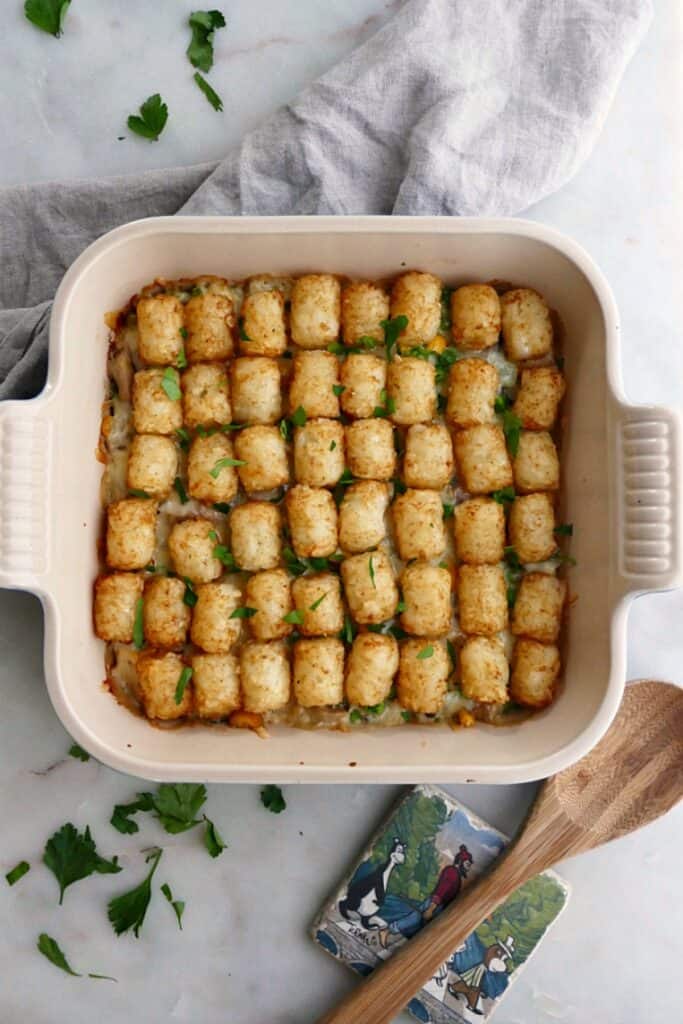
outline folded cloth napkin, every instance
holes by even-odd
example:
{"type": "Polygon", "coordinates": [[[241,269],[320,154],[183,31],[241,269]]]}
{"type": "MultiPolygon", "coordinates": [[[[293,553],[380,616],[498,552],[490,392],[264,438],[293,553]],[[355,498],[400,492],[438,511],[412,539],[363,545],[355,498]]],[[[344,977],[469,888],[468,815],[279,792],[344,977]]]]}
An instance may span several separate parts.
{"type": "Polygon", "coordinates": [[[575,173],[594,145],[624,69],[646,29],[651,15],[650,0],[405,0],[391,20],[368,41],[255,130],[220,163],[104,180],[11,187],[0,193],[0,398],[35,395],[44,382],[50,298],[66,268],[97,236],[128,220],[163,214],[351,214],[512,215],[559,188],[575,173]]]}

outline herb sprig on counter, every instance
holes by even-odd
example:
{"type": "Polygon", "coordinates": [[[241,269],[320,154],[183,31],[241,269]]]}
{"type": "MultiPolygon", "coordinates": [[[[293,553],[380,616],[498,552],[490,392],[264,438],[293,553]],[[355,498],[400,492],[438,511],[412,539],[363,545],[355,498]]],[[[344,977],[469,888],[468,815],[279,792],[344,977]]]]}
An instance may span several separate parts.
{"type": "Polygon", "coordinates": [[[71,0],[26,0],[24,7],[25,18],[41,30],[58,38],[62,35],[64,22],[71,0]]]}
{"type": "Polygon", "coordinates": [[[186,52],[188,58],[193,67],[208,73],[213,65],[214,55],[213,43],[215,30],[225,27],[226,23],[224,15],[218,9],[208,11],[196,11],[191,13],[188,23],[192,33],[191,39],[186,52]]]}
{"type": "MultiPolygon", "coordinates": [[[[128,129],[132,132],[151,141],[158,141],[168,119],[168,108],[158,92],[147,98],[140,106],[138,115],[130,115],[127,120],[128,129]]],[[[167,390],[165,386],[166,373],[162,382],[162,387],[167,390]]],[[[177,398],[180,399],[179,388],[177,398]]],[[[168,396],[173,398],[173,394],[168,396]]]]}

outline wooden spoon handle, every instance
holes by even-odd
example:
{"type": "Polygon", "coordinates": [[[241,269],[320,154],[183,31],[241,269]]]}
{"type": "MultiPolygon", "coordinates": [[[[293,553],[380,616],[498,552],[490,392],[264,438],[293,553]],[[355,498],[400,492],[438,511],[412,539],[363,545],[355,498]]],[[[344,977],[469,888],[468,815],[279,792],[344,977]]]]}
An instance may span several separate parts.
{"type": "Polygon", "coordinates": [[[377,967],[369,977],[355,987],[343,1001],[319,1020],[319,1024],[388,1024],[433,975],[437,969],[488,915],[513,891],[538,870],[531,865],[525,864],[521,858],[504,857],[497,867],[463,892],[453,903],[385,962],[377,967]]]}

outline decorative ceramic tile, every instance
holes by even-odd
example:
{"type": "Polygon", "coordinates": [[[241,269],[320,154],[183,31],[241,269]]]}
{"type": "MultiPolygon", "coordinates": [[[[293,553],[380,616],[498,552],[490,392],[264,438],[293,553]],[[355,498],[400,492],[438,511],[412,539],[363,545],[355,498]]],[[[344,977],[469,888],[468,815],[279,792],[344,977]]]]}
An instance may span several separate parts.
{"type": "MultiPolygon", "coordinates": [[[[367,974],[449,904],[500,855],[509,840],[444,791],[433,786],[423,785],[410,789],[372,839],[361,858],[313,924],[312,936],[324,949],[360,974],[367,974]]],[[[410,1003],[407,1009],[420,1021],[441,1024],[467,1024],[488,1019],[568,900],[569,886],[550,870],[525,883],[473,932],[410,1003]]]]}

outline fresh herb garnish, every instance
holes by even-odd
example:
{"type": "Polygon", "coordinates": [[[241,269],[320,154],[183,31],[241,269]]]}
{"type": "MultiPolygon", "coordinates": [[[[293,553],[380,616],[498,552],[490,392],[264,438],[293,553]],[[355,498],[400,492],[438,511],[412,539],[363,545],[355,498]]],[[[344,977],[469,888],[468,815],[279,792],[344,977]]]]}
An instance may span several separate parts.
{"type": "Polygon", "coordinates": [[[354,482],[355,480],[350,470],[346,468],[341,475],[335,486],[333,494],[335,502],[339,507],[345,495],[345,488],[354,482]]]}
{"type": "Polygon", "coordinates": [[[421,359],[426,361],[430,360],[432,353],[430,349],[424,346],[413,346],[405,354],[410,357],[421,359]]]}
{"type": "Polygon", "coordinates": [[[225,27],[226,23],[223,13],[217,10],[195,11],[190,15],[188,23],[192,31],[192,37],[186,52],[190,63],[195,67],[207,73],[213,65],[213,40],[215,30],[225,27]]]}
{"type": "Polygon", "coordinates": [[[181,391],[178,382],[178,374],[173,368],[167,367],[164,371],[161,382],[161,386],[168,398],[174,401],[179,401],[181,398],[181,391]]]}
{"type": "Polygon", "coordinates": [[[139,108],[139,115],[130,115],[127,120],[127,125],[129,130],[151,141],[157,141],[166,124],[168,117],[168,107],[162,100],[160,94],[156,93],[143,102],[139,108]]]}
{"type": "Polygon", "coordinates": [[[175,912],[178,924],[180,930],[182,930],[182,917],[185,907],[185,902],[183,901],[173,899],[172,891],[167,883],[165,883],[160,886],[161,891],[175,912]]]}
{"type": "Polygon", "coordinates": [[[508,447],[511,454],[516,457],[518,451],[522,424],[520,419],[512,412],[511,406],[511,402],[508,396],[503,393],[497,396],[494,403],[494,410],[502,416],[502,425],[508,447]]]}
{"type": "Polygon", "coordinates": [[[325,592],[309,607],[308,611],[315,611],[322,603],[328,595],[329,592],[325,592]]]}
{"type": "Polygon", "coordinates": [[[333,354],[343,356],[350,350],[345,346],[338,342],[334,342],[327,345],[327,351],[333,354]]]}
{"type": "Polygon", "coordinates": [[[224,468],[242,466],[247,464],[246,461],[227,457],[217,460],[214,466],[209,472],[212,478],[216,479],[224,468]]]}
{"type": "Polygon", "coordinates": [[[133,630],[133,642],[135,649],[140,650],[144,645],[144,602],[142,596],[136,600],[135,611],[135,616],[133,630]]]}
{"type": "Polygon", "coordinates": [[[421,649],[416,656],[418,660],[423,660],[432,657],[434,653],[434,649],[432,645],[428,645],[421,649]]]}
{"type": "Polygon", "coordinates": [[[113,898],[108,905],[108,917],[116,934],[120,935],[132,928],[137,939],[144,921],[151,897],[151,881],[163,852],[161,848],[153,848],[146,858],[147,862],[152,861],[152,866],[146,878],[136,887],[113,898]]]}
{"type": "Polygon", "coordinates": [[[406,722],[410,721],[412,718],[412,713],[409,711],[405,711],[405,710],[401,712],[401,718],[406,722]]]}
{"type": "Polygon", "coordinates": [[[332,440],[329,447],[329,451],[334,451],[336,448],[336,441],[332,440]]]}
{"type": "Polygon", "coordinates": [[[239,338],[244,341],[251,341],[253,340],[249,337],[244,328],[244,317],[240,316],[238,320],[238,328],[239,338]]]}
{"type": "Polygon", "coordinates": [[[6,873],[5,877],[9,885],[12,886],[18,882],[30,869],[30,864],[22,859],[13,869],[6,873]]]}
{"type": "Polygon", "coordinates": [[[453,669],[455,669],[457,664],[457,657],[455,647],[451,640],[447,640],[446,644],[447,648],[447,652],[452,665],[453,669]]]}
{"type": "Polygon", "coordinates": [[[38,940],[37,945],[38,950],[53,964],[65,972],[76,977],[81,977],[83,976],[73,970],[55,939],[45,933],[41,933],[38,940]]]}
{"type": "Polygon", "coordinates": [[[129,488],[128,493],[129,496],[141,499],[149,499],[150,496],[148,492],[142,489],[129,488]]]}
{"type": "Polygon", "coordinates": [[[346,615],[344,617],[344,625],[339,635],[344,642],[348,644],[352,644],[357,631],[355,626],[350,616],[346,615]]]}
{"type": "Polygon", "coordinates": [[[206,787],[202,784],[188,783],[175,783],[173,784],[161,784],[156,793],[152,795],[152,806],[159,820],[166,831],[171,834],[176,834],[189,830],[201,822],[195,817],[207,799],[206,787]]]}
{"type": "Polygon", "coordinates": [[[136,800],[127,804],[115,805],[110,822],[110,824],[120,832],[124,834],[133,834],[139,832],[139,827],[137,823],[131,819],[132,815],[139,812],[147,812],[153,810],[154,806],[152,793],[144,792],[138,794],[136,800]]]}
{"type": "Polygon", "coordinates": [[[213,508],[217,511],[226,514],[230,512],[231,508],[229,503],[222,502],[213,503],[213,508]]]}
{"type": "Polygon", "coordinates": [[[401,599],[397,605],[395,614],[400,614],[406,611],[406,605],[405,601],[401,599]]]}
{"type": "Polygon", "coordinates": [[[393,350],[397,344],[400,335],[408,325],[408,317],[401,315],[393,318],[381,321],[381,325],[384,330],[384,341],[387,359],[391,360],[393,356],[393,350]]]}
{"type": "Polygon", "coordinates": [[[492,499],[498,503],[504,505],[513,502],[515,498],[515,491],[513,486],[509,486],[499,490],[493,491],[491,495],[492,499]]]}
{"type": "Polygon", "coordinates": [[[188,450],[190,443],[190,436],[189,431],[185,428],[180,428],[175,431],[178,438],[180,446],[183,450],[188,450]]]}
{"type": "Polygon", "coordinates": [[[174,480],[173,486],[177,494],[179,499],[182,504],[188,503],[189,499],[182,482],[180,477],[176,476],[174,480]]]}
{"type": "Polygon", "coordinates": [[[439,330],[440,334],[447,334],[451,327],[451,319],[450,306],[451,296],[454,289],[450,287],[446,286],[442,288],[441,299],[441,316],[439,330]]]}
{"type": "Polygon", "coordinates": [[[386,390],[382,389],[380,393],[380,402],[383,404],[375,407],[373,411],[373,417],[378,418],[387,418],[396,411],[396,403],[392,396],[388,396],[386,390]]]}
{"type": "Polygon", "coordinates": [[[504,549],[504,559],[507,565],[512,569],[516,571],[521,571],[521,565],[518,554],[513,546],[506,546],[504,549]]]}
{"type": "Polygon", "coordinates": [[[279,786],[270,784],[262,788],[261,793],[261,800],[264,806],[273,813],[280,814],[286,807],[286,803],[281,790],[279,786]]]}
{"type": "Polygon", "coordinates": [[[448,503],[442,503],[443,515],[443,519],[446,520],[454,516],[454,511],[455,505],[448,503]]]}
{"type": "Polygon", "coordinates": [[[560,524],[554,528],[554,534],[562,536],[573,536],[573,523],[564,523],[560,524]]]}
{"type": "Polygon", "coordinates": [[[289,624],[293,624],[298,625],[302,624],[304,620],[304,612],[297,610],[292,610],[292,611],[283,616],[283,621],[289,624]]]}
{"type": "Polygon", "coordinates": [[[356,707],[350,711],[349,716],[349,720],[353,725],[361,721],[363,716],[360,711],[356,707]]]}
{"type": "Polygon", "coordinates": [[[373,563],[373,556],[371,555],[368,562],[368,569],[373,588],[376,590],[377,588],[375,577],[375,571],[373,563]]]}
{"type": "MultiPolygon", "coordinates": [[[[179,369],[184,369],[187,367],[188,363],[184,347],[181,347],[177,355],[176,364],[179,369]]],[[[185,330],[185,337],[187,333],[185,328],[181,328],[181,333],[185,330]]]]}
{"type": "Polygon", "coordinates": [[[252,617],[257,614],[257,609],[245,606],[234,608],[229,617],[231,619],[247,619],[252,617]]]}
{"type": "Polygon", "coordinates": [[[394,487],[394,497],[398,494],[404,494],[407,490],[406,485],[397,476],[392,480],[394,487]]]}
{"type": "Polygon", "coordinates": [[[435,381],[437,385],[441,384],[446,378],[450,368],[462,355],[459,350],[451,346],[447,346],[442,352],[437,354],[436,362],[435,381]]]}
{"type": "Polygon", "coordinates": [[[373,706],[368,706],[365,708],[366,712],[372,715],[376,716],[381,715],[384,711],[386,706],[384,701],[378,704],[373,706]]]}
{"type": "Polygon", "coordinates": [[[289,441],[291,438],[291,427],[289,421],[284,417],[279,424],[279,430],[280,434],[285,441],[289,441]]]}
{"type": "Polygon", "coordinates": [[[298,406],[297,408],[291,416],[291,420],[294,425],[298,427],[304,426],[307,420],[307,414],[302,406],[298,406]]]}
{"type": "Polygon", "coordinates": [[[83,762],[88,762],[90,759],[90,755],[78,744],[75,743],[69,748],[68,755],[83,762]]]}
{"type": "Polygon", "coordinates": [[[505,576],[507,588],[506,593],[508,606],[511,608],[515,602],[521,578],[523,574],[523,569],[516,551],[514,547],[507,545],[504,549],[505,571],[505,576]]]}
{"type": "Polygon", "coordinates": [[[346,390],[345,386],[340,384],[333,384],[332,387],[333,392],[338,398],[346,390]]]}
{"type": "MultiPolygon", "coordinates": [[[[197,70],[193,77],[195,82],[215,111],[220,112],[223,110],[223,102],[221,98],[206,79],[197,70]]],[[[240,327],[240,337],[247,341],[252,340],[245,336],[240,327]]]]}
{"type": "Polygon", "coordinates": [[[174,699],[176,705],[180,705],[184,697],[186,688],[193,674],[193,669],[188,666],[184,666],[180,674],[176,688],[174,699]]]}
{"type": "Polygon", "coordinates": [[[61,37],[65,16],[72,0],[26,0],[24,7],[24,12],[26,19],[43,31],[52,35],[57,38],[61,37]]]}
{"type": "Polygon", "coordinates": [[[214,823],[204,815],[203,818],[206,824],[204,836],[204,842],[207,850],[212,858],[218,857],[227,846],[227,845],[218,831],[214,823]]]}
{"type": "Polygon", "coordinates": [[[220,561],[226,568],[235,568],[236,562],[234,557],[227,546],[222,544],[218,544],[214,548],[212,552],[213,557],[220,561]]]}
{"type": "Polygon", "coordinates": [[[44,852],[43,861],[56,877],[60,888],[59,904],[62,904],[65,891],[70,885],[95,873],[117,873],[122,870],[116,856],[109,861],[101,857],[97,852],[95,843],[87,826],[83,834],[79,833],[72,823],[67,823],[47,841],[44,852]]]}

